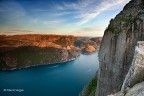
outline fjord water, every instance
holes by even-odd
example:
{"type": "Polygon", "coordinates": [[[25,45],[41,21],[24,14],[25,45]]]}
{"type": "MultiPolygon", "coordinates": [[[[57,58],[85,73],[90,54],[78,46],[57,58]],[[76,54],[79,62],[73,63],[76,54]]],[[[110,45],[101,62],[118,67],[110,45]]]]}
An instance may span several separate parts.
{"type": "Polygon", "coordinates": [[[96,53],[89,55],[80,55],[76,60],[68,62],[56,64],[40,66],[27,68],[18,70],[8,71],[0,71],[0,96],[79,96],[79,94],[82,90],[90,81],[95,75],[96,71],[97,71],[99,66],[98,63],[98,54],[96,53]],[[4,89],[19,89],[25,90],[21,92],[15,91],[4,91],[4,89]]]}

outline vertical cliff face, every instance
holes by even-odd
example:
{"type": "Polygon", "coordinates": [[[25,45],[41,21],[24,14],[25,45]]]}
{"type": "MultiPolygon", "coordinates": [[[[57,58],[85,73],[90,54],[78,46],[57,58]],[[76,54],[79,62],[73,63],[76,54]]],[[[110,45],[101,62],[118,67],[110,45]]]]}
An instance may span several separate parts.
{"type": "Polygon", "coordinates": [[[115,17],[116,18],[111,20],[109,25],[104,34],[104,36],[100,47],[99,54],[100,69],[99,70],[98,83],[97,87],[96,96],[106,96],[109,94],[114,93],[120,90],[123,83],[125,77],[133,60],[135,47],[137,43],[137,41],[144,41],[144,1],[142,0],[132,0],[124,7],[123,11],[122,11],[115,17]]]}
{"type": "Polygon", "coordinates": [[[122,90],[114,94],[108,95],[109,96],[144,96],[144,73],[143,75],[144,71],[144,41],[138,41],[137,45],[135,49],[135,52],[134,57],[132,62],[131,67],[130,67],[128,72],[123,83],[123,85],[121,89],[122,90]]]}
{"type": "Polygon", "coordinates": [[[130,87],[134,85],[143,81],[144,79],[144,73],[143,75],[144,71],[144,41],[139,41],[135,49],[135,52],[133,60],[130,68],[127,75],[126,76],[125,81],[124,79],[123,85],[121,91],[125,90],[127,87],[130,87]]]}

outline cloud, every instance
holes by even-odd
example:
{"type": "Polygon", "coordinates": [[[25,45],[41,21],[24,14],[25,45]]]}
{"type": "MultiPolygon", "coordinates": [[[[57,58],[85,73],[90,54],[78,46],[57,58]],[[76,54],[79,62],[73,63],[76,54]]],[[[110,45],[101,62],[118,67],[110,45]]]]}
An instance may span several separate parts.
{"type": "Polygon", "coordinates": [[[63,11],[65,12],[55,13],[54,16],[63,16],[73,14],[78,14],[80,12],[76,11],[63,11]]]}
{"type": "Polygon", "coordinates": [[[17,1],[12,0],[6,1],[8,0],[4,0],[0,2],[0,15],[1,13],[0,18],[0,24],[5,25],[3,24],[8,24],[13,26],[13,25],[17,24],[20,20],[20,18],[26,15],[26,12],[22,5],[16,2],[17,1]]]}
{"type": "Polygon", "coordinates": [[[60,24],[65,21],[63,20],[45,20],[41,21],[38,21],[45,25],[55,25],[60,24]]]}
{"type": "MultiPolygon", "coordinates": [[[[0,27],[3,28],[3,25],[5,28],[4,24],[5,25],[9,28],[9,27],[12,28],[12,27],[17,28],[17,27],[20,28],[32,26],[35,24],[41,23],[39,24],[43,23],[41,22],[40,21],[38,17],[37,18],[27,12],[23,6],[24,5],[22,5],[18,2],[17,2],[14,0],[2,0],[4,1],[0,2],[0,25],[1,25],[0,27]]],[[[31,11],[40,12],[45,12],[48,10],[44,9],[39,9],[41,8],[37,9],[39,8],[35,9],[31,9],[31,11]]]]}
{"type": "MultiPolygon", "coordinates": [[[[43,2],[43,0],[41,3],[37,2],[32,3],[28,1],[25,1],[28,3],[24,4],[19,1],[17,2],[14,0],[1,0],[0,3],[0,29],[4,28],[7,29],[30,29],[35,30],[34,32],[38,31],[42,32],[46,30],[48,34],[51,30],[54,33],[59,32],[63,33],[62,32],[67,34],[67,33],[76,29],[80,27],[81,29],[75,31],[77,35],[78,34],[94,34],[97,32],[102,32],[101,28],[92,25],[97,25],[104,26],[104,25],[99,23],[101,20],[93,22],[94,23],[89,23],[91,21],[99,15],[105,12],[105,11],[112,10],[116,9],[118,6],[122,6],[126,4],[129,0],[62,0],[59,2],[54,1],[56,0],[51,0],[47,2],[43,2]],[[86,26],[80,26],[84,24],[85,24],[87,23],[86,27],[87,26],[94,26],[92,27],[81,28],[82,27],[86,26]],[[26,9],[24,8],[28,9],[30,10],[24,10],[26,9]],[[54,3],[51,2],[56,2],[54,3]]],[[[24,32],[28,32],[30,31],[14,30],[8,30],[4,32],[6,32],[13,33],[24,32]]],[[[106,13],[107,17],[109,14],[107,15],[106,13]]]]}
{"type": "Polygon", "coordinates": [[[93,4],[95,1],[96,0],[78,0],[78,2],[74,3],[65,3],[64,1],[64,7],[70,9],[83,10],[83,8],[90,7],[89,5],[93,4]]]}
{"type": "Polygon", "coordinates": [[[77,30],[74,31],[74,35],[81,36],[102,36],[103,34],[103,32],[105,29],[99,26],[93,26],[91,27],[81,28],[77,30]]]}
{"type": "Polygon", "coordinates": [[[13,32],[32,32],[34,31],[26,30],[14,29],[16,30],[10,30],[13,32]]]}
{"type": "Polygon", "coordinates": [[[28,33],[32,33],[34,31],[28,30],[16,29],[6,29],[4,30],[0,30],[0,34],[15,34],[28,33]]]}
{"type": "Polygon", "coordinates": [[[37,18],[31,18],[31,21],[29,21],[33,24],[37,24],[39,21],[39,19],[37,18]]]}
{"type": "MultiPolygon", "coordinates": [[[[70,3],[64,2],[62,7],[61,5],[61,9],[65,9],[65,10],[69,11],[69,9],[78,11],[78,13],[74,18],[76,19],[80,19],[79,22],[78,22],[75,24],[79,26],[84,24],[90,21],[95,18],[99,15],[105,11],[115,9],[117,7],[125,4],[129,2],[127,1],[131,1],[129,0],[102,0],[99,5],[97,0],[78,0],[79,1],[74,3],[70,3]]],[[[63,15],[65,15],[64,13],[63,15]]]]}
{"type": "Polygon", "coordinates": [[[47,12],[49,10],[45,9],[37,8],[38,9],[34,8],[36,9],[31,9],[31,11],[40,12],[47,12]]]}
{"type": "Polygon", "coordinates": [[[65,8],[63,6],[56,4],[52,4],[55,5],[54,8],[60,10],[64,10],[65,8]]]}
{"type": "Polygon", "coordinates": [[[81,21],[77,23],[77,25],[81,25],[86,23],[95,18],[100,14],[105,11],[110,10],[112,8],[116,7],[121,4],[125,2],[125,0],[119,0],[111,1],[113,0],[108,0],[103,2],[98,6],[95,7],[97,8],[94,7],[86,12],[79,15],[77,18],[81,18],[82,20],[81,21]]]}
{"type": "Polygon", "coordinates": [[[16,17],[16,18],[19,17],[24,16],[26,13],[25,9],[21,6],[22,5],[18,3],[13,0],[9,1],[4,0],[4,2],[3,0],[0,4],[0,12],[6,15],[7,15],[7,12],[9,16],[16,17]]]}
{"type": "Polygon", "coordinates": [[[101,28],[97,26],[92,26],[94,27],[90,27],[82,28],[76,31],[79,32],[86,32],[97,31],[101,31],[102,29],[101,28]]]}

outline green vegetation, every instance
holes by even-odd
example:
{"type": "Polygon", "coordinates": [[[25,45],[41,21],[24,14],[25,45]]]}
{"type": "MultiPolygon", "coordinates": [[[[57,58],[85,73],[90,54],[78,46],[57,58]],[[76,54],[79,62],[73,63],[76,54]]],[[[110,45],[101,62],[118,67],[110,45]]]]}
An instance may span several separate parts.
{"type": "Polygon", "coordinates": [[[74,42],[78,40],[79,37],[71,36],[50,35],[39,35],[35,34],[31,35],[29,34],[27,35],[13,35],[9,36],[1,35],[0,38],[0,45],[1,43],[0,50],[0,68],[5,69],[18,68],[22,68],[28,66],[46,64],[51,63],[55,63],[65,61],[68,59],[75,58],[79,53],[80,55],[80,49],[78,52],[74,50],[77,48],[74,46],[74,42]],[[66,49],[68,45],[71,49],[71,50],[64,49],[65,47],[66,49]],[[68,57],[64,55],[67,55],[67,51],[69,52],[68,57]],[[2,58],[3,60],[3,61],[1,60],[2,58]]]}
{"type": "MultiPolygon", "coordinates": [[[[38,64],[45,63],[50,62],[48,63],[52,63],[58,60],[55,59],[57,59],[59,60],[60,58],[60,54],[52,51],[52,52],[48,50],[52,50],[49,48],[45,49],[39,48],[38,49],[34,47],[22,47],[20,48],[19,48],[14,51],[12,51],[13,57],[14,55],[17,59],[17,67],[28,66],[38,64]]],[[[55,48],[54,50],[56,50],[55,48]]]]}
{"type": "Polygon", "coordinates": [[[106,29],[112,32],[119,32],[120,31],[119,27],[114,26],[110,26],[106,29]]]}
{"type": "Polygon", "coordinates": [[[97,76],[93,78],[86,89],[89,95],[90,96],[94,96],[95,94],[97,83],[97,76]]]}
{"type": "Polygon", "coordinates": [[[128,23],[133,23],[134,21],[134,20],[131,16],[129,17],[122,18],[122,21],[128,23]]]}
{"type": "MultiPolygon", "coordinates": [[[[88,96],[95,96],[96,89],[97,83],[97,79],[98,79],[96,75],[90,82],[86,88],[85,87],[84,91],[87,95],[88,96]]],[[[82,95],[81,93],[80,95],[82,95]]]]}
{"type": "Polygon", "coordinates": [[[37,65],[46,64],[50,64],[60,62],[62,62],[68,59],[68,60],[73,58],[77,57],[77,56],[80,52],[80,50],[69,50],[56,48],[48,47],[44,47],[28,46],[22,46],[24,47],[19,47],[12,50],[6,51],[6,52],[2,54],[1,58],[5,58],[5,60],[1,59],[0,60],[0,68],[22,68],[28,66],[37,65]],[[67,55],[67,53],[68,52],[68,58],[67,56],[65,58],[65,55],[67,55]],[[5,64],[6,62],[7,64],[7,65],[5,64]]]}

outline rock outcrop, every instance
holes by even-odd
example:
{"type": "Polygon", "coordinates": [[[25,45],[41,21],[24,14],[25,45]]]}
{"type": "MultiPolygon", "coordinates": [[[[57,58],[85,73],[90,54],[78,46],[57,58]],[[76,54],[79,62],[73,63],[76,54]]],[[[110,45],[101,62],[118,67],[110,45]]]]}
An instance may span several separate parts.
{"type": "Polygon", "coordinates": [[[143,83],[144,79],[144,73],[143,75],[144,71],[144,41],[139,41],[137,46],[136,47],[134,57],[130,68],[123,83],[122,87],[120,92],[116,93],[113,95],[108,95],[111,96],[144,96],[144,81],[143,83]]]}
{"type": "Polygon", "coordinates": [[[112,95],[107,95],[110,96],[144,96],[144,82],[140,82],[142,83],[139,83],[135,85],[131,88],[127,89],[123,92],[121,92],[121,91],[112,95]]]}
{"type": "Polygon", "coordinates": [[[144,41],[144,1],[142,0],[132,0],[124,7],[123,11],[122,11],[115,17],[116,18],[111,20],[109,25],[104,34],[100,48],[99,53],[99,58],[100,66],[98,80],[97,88],[96,92],[96,96],[106,96],[113,93],[117,92],[121,90],[121,87],[131,65],[134,57],[135,50],[135,46],[136,46],[138,41],[144,41]]]}
{"type": "Polygon", "coordinates": [[[127,89],[127,93],[124,95],[127,96],[144,96],[144,82],[140,83],[139,83],[135,85],[135,86],[128,90],[127,89]]]}
{"type": "Polygon", "coordinates": [[[144,41],[139,41],[137,46],[136,46],[134,58],[130,68],[127,75],[126,76],[126,77],[122,86],[121,92],[122,91],[124,90],[128,87],[130,87],[134,85],[143,81],[144,81],[144,41]]]}
{"type": "Polygon", "coordinates": [[[85,47],[82,51],[84,53],[92,53],[96,51],[96,48],[92,47],[94,46],[89,45],[85,47]]]}

